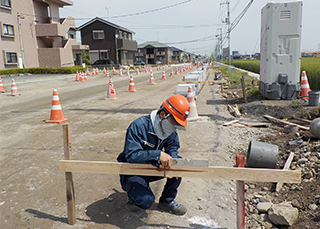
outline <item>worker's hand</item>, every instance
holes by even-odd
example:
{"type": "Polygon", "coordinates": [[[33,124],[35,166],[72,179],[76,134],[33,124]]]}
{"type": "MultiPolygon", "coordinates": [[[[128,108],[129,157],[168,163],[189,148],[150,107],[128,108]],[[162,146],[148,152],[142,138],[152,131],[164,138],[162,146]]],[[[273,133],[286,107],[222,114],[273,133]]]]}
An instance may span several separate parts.
{"type": "Polygon", "coordinates": [[[170,168],[172,165],[172,157],[168,154],[162,151],[161,151],[160,155],[160,159],[159,160],[161,164],[162,165],[167,168],[170,168]]]}

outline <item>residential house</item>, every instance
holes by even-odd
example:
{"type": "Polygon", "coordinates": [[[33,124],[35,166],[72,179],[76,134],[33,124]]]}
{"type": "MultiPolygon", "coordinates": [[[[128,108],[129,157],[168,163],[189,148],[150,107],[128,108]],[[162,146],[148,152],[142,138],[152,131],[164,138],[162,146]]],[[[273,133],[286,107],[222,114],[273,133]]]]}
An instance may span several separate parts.
{"type": "Polygon", "coordinates": [[[74,19],[73,17],[60,18],[59,13],[59,8],[66,6],[72,6],[74,2],[67,0],[18,0],[0,0],[0,28],[1,30],[0,45],[2,53],[0,56],[0,69],[15,68],[46,67],[56,67],[73,66],[76,64],[81,64],[81,51],[89,48],[85,46],[77,45],[76,40],[76,33],[74,19]]]}
{"type": "Polygon", "coordinates": [[[139,45],[138,46],[138,50],[136,54],[135,55],[136,61],[143,61],[147,64],[157,64],[155,63],[164,64],[168,64],[172,62],[172,60],[173,52],[171,47],[162,43],[156,41],[152,41],[150,42],[146,42],[139,45]]]}
{"type": "Polygon", "coordinates": [[[126,65],[132,65],[134,61],[134,54],[137,50],[137,42],[133,40],[133,36],[134,32],[130,30],[110,22],[98,17],[96,17],[80,26],[76,29],[81,32],[81,37],[82,43],[90,46],[89,54],[91,63],[99,59],[111,59],[115,64],[126,65]]]}
{"type": "Polygon", "coordinates": [[[172,62],[176,64],[179,63],[181,63],[183,58],[183,52],[184,54],[183,50],[180,49],[172,46],[171,48],[173,53],[172,58],[172,62]]]}
{"type": "Polygon", "coordinates": [[[320,57],[320,51],[317,51],[313,52],[302,52],[301,55],[303,57],[320,57]]]}

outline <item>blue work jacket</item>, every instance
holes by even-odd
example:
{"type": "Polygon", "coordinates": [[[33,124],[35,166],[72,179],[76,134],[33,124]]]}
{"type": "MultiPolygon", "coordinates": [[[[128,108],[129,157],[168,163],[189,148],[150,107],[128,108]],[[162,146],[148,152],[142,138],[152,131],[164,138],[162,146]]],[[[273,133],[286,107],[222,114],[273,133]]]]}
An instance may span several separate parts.
{"type": "Polygon", "coordinates": [[[163,140],[159,139],[155,133],[150,116],[150,115],[146,116],[143,116],[133,121],[127,129],[124,149],[117,158],[117,162],[139,163],[146,164],[148,163],[153,165],[159,167],[159,162],[161,150],[167,153],[173,158],[178,158],[178,150],[180,147],[178,135],[175,130],[170,136],[163,140]]]}

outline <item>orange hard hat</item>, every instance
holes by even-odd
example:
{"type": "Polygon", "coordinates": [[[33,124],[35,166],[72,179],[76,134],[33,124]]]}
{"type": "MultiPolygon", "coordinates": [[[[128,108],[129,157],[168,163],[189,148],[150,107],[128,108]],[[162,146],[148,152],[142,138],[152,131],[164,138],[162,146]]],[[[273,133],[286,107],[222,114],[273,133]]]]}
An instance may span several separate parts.
{"type": "Polygon", "coordinates": [[[167,111],[172,115],[177,123],[182,126],[185,127],[187,126],[187,118],[190,112],[190,107],[189,103],[185,97],[179,94],[174,94],[176,95],[173,95],[163,102],[163,104],[162,104],[167,111]]]}

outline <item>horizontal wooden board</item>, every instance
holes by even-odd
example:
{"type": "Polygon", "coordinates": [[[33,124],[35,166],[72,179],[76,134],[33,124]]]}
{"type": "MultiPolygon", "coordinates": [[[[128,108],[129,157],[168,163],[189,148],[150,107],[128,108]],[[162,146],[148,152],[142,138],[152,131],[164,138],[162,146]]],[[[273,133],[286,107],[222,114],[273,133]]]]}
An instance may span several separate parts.
{"type": "Polygon", "coordinates": [[[198,83],[196,84],[201,83],[199,84],[207,83],[211,84],[215,83],[219,84],[220,83],[226,83],[229,81],[223,80],[213,80],[211,81],[182,81],[178,83],[181,84],[194,84],[198,83]]]}
{"type": "MultiPolygon", "coordinates": [[[[273,182],[300,183],[301,181],[301,171],[288,171],[276,169],[237,168],[227,167],[218,167],[212,166],[206,167],[184,166],[174,166],[169,169],[166,169],[167,176],[174,177],[208,178],[213,179],[244,180],[243,181],[273,182]]],[[[116,162],[94,161],[63,160],[59,161],[59,171],[68,172],[102,173],[133,175],[158,176],[164,176],[164,168],[157,168],[151,165],[147,164],[120,163],[116,162]]]]}
{"type": "Polygon", "coordinates": [[[279,122],[289,125],[295,125],[299,128],[305,130],[310,130],[310,128],[308,127],[302,126],[295,123],[290,122],[279,119],[276,118],[268,115],[264,115],[265,118],[279,122]]]}

